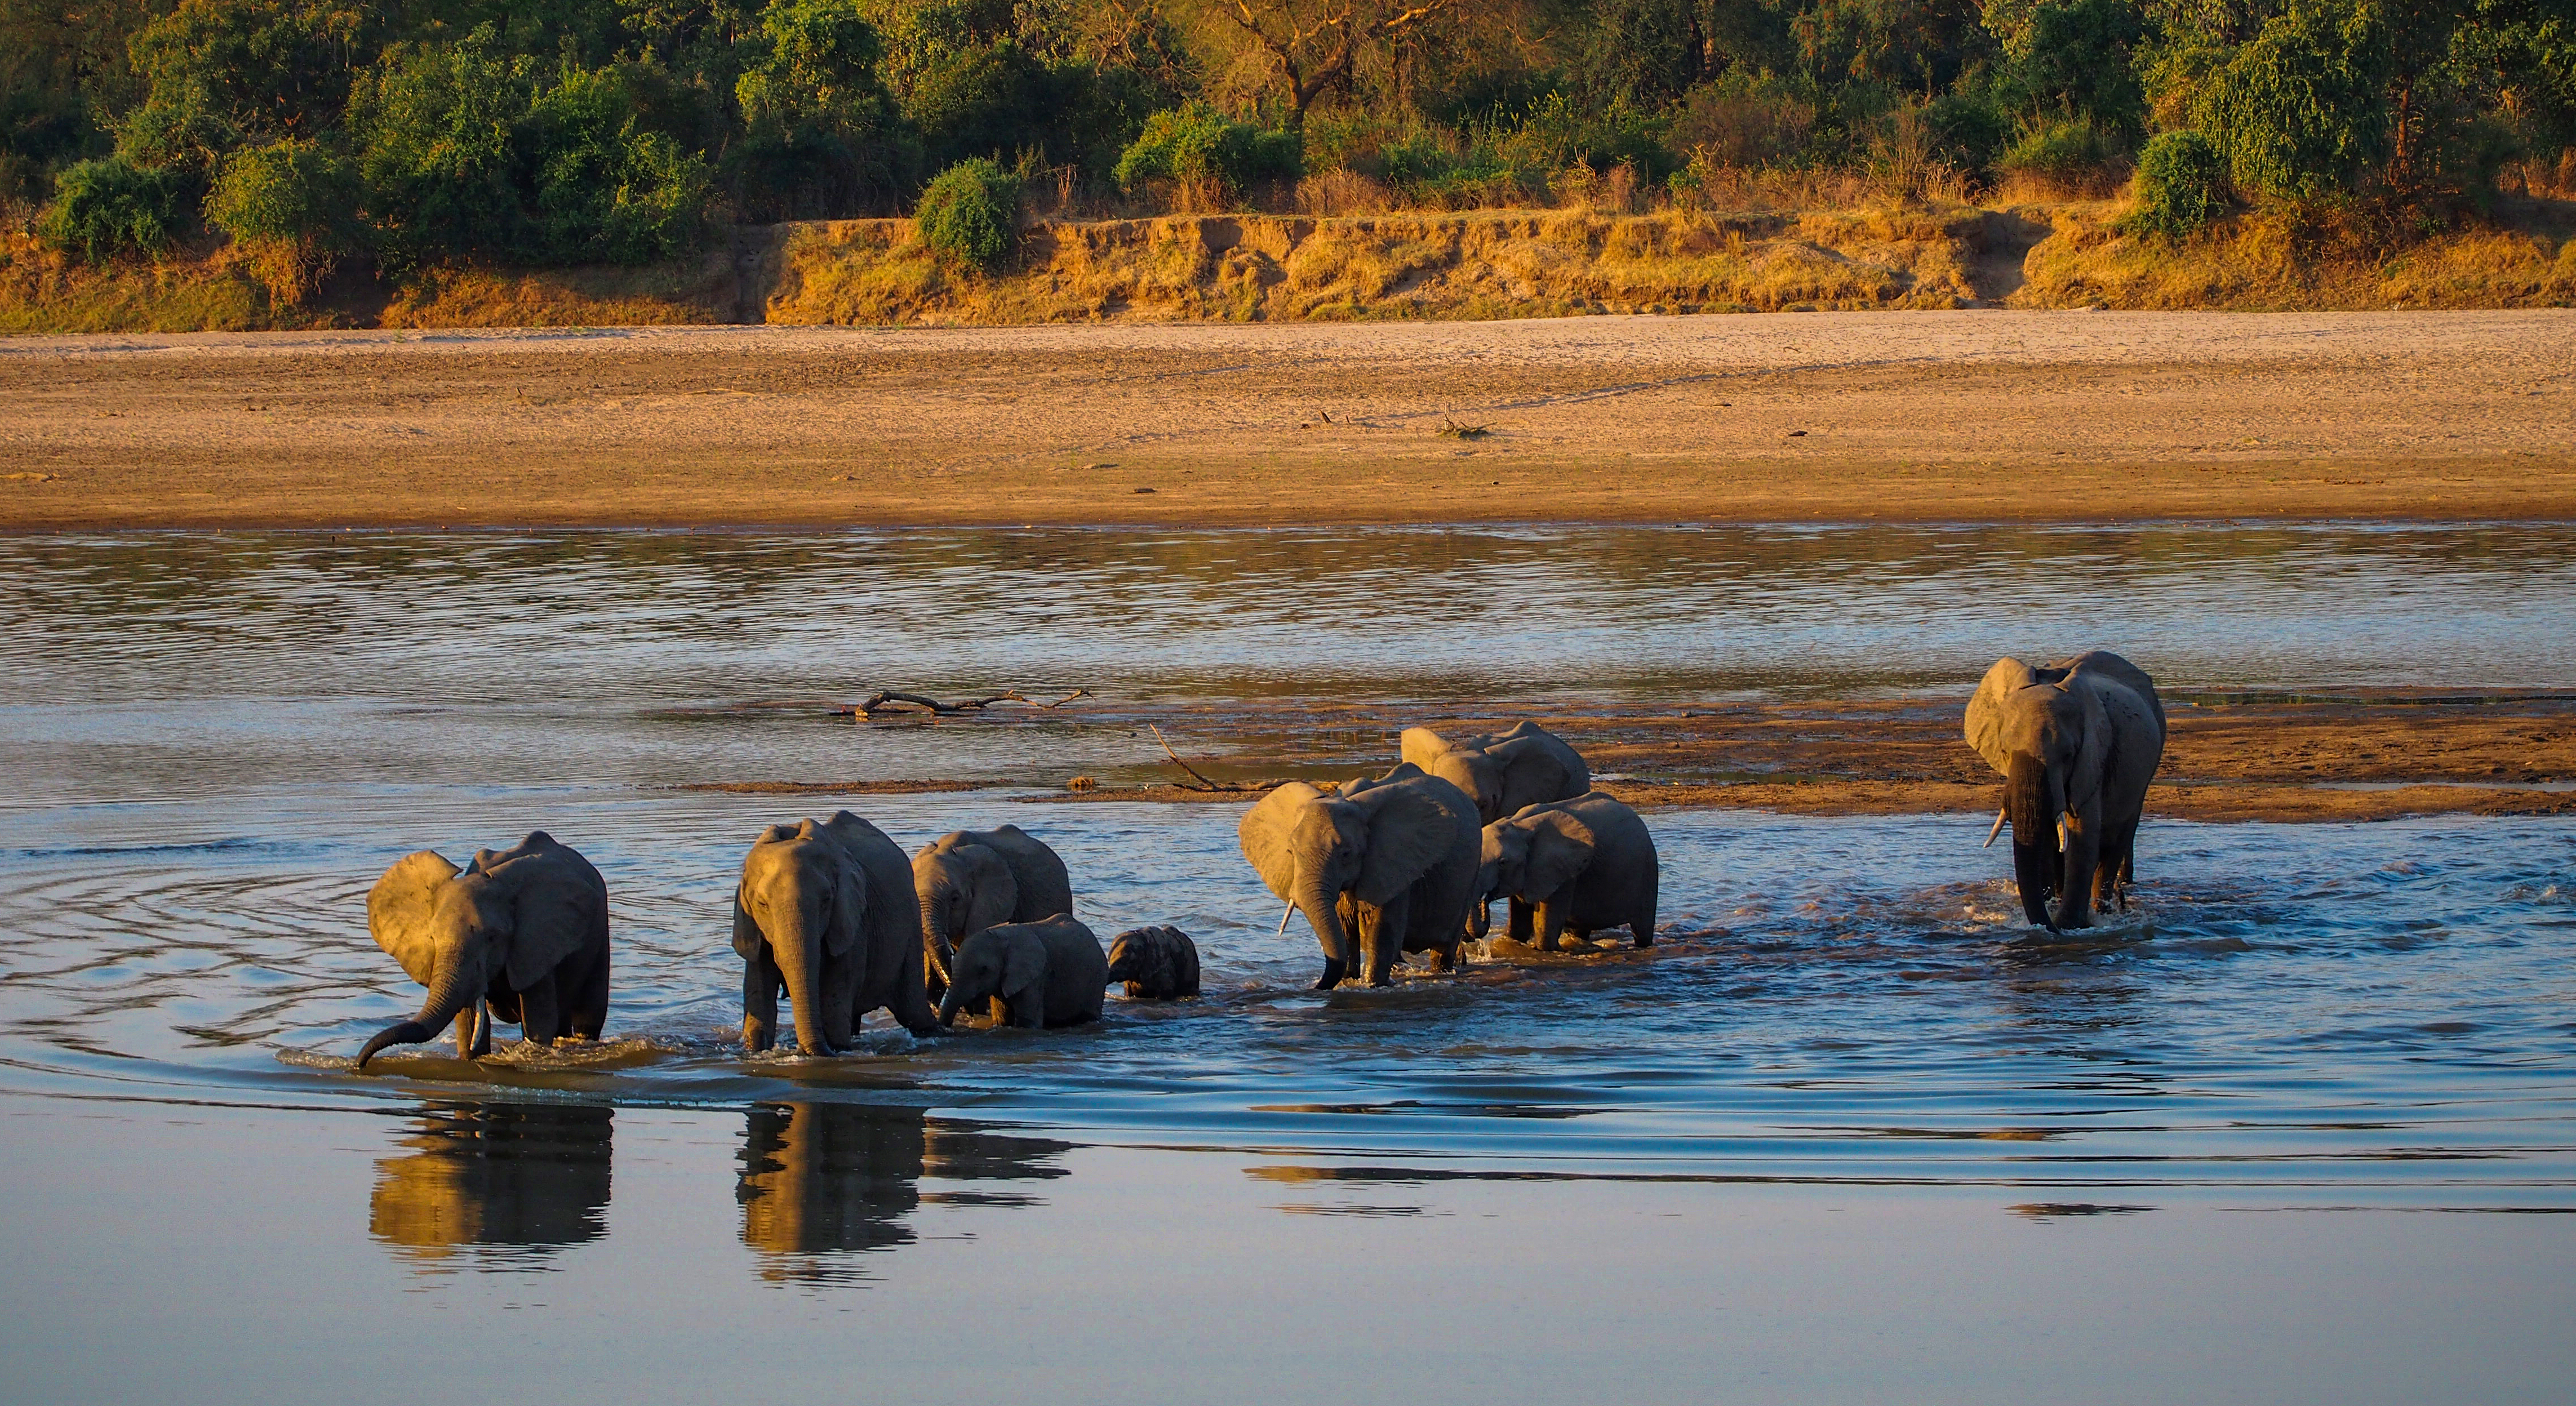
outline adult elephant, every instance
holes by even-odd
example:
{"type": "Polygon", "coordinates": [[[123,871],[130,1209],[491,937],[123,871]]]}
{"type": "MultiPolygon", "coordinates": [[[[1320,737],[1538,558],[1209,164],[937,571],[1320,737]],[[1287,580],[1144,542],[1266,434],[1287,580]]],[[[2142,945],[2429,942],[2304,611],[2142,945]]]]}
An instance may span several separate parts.
{"type": "Polygon", "coordinates": [[[418,1014],[371,1037],[357,1058],[358,1069],[389,1045],[425,1043],[452,1019],[460,1057],[488,1054],[492,1021],[520,1024],[526,1039],[545,1046],[564,1036],[598,1039],[608,1006],[610,961],[606,883],[581,854],[537,830],[510,851],[479,851],[462,871],[434,851],[418,851],[393,864],[370,891],[367,906],[370,934],[429,993],[418,1014]]]}
{"type": "Polygon", "coordinates": [[[1035,921],[1074,911],[1068,869],[1052,848],[1008,823],[990,831],[951,831],[916,853],[912,861],[912,877],[923,935],[929,998],[936,1001],[948,985],[954,949],[974,934],[1003,923],[1035,921]]]}
{"type": "Polygon", "coordinates": [[[1477,875],[1481,839],[1472,800],[1459,788],[1407,762],[1375,780],[1354,780],[1332,795],[1300,781],[1278,786],[1247,812],[1238,826],[1242,850],[1273,893],[1305,914],[1326,955],[1325,969],[1314,989],[1330,990],[1351,973],[1355,939],[1367,985],[1387,986],[1392,966],[1402,952],[1432,950],[1443,971],[1454,966],[1477,875]]]}
{"type": "Polygon", "coordinates": [[[1529,805],[1581,797],[1591,789],[1591,774],[1581,755],[1561,738],[1525,720],[1503,734],[1447,739],[1427,728],[1406,728],[1399,737],[1400,759],[1451,783],[1471,797],[1480,825],[1491,824],[1529,805]]]}
{"type": "Polygon", "coordinates": [[[733,949],[745,962],[743,1040],[748,1052],[767,1051],[777,1039],[777,995],[783,986],[792,1005],[796,1044],[804,1054],[821,1055],[849,1047],[859,1016],[882,1006],[915,1035],[931,1035],[938,1027],[924,988],[922,943],[908,866],[899,846],[868,822],[844,809],[819,826],[809,818],[792,827],[777,824],[760,833],[746,857],[733,907],[733,949]]]}
{"type": "Polygon", "coordinates": [[[2038,670],[2007,656],[1989,669],[1965,711],[1965,737],[1985,761],[2005,778],[2005,801],[1996,825],[2011,824],[2018,889],[2028,921],[2054,931],[2090,926],[2095,910],[2116,897],[2125,908],[2121,885],[2134,881],[2134,842],[2148,787],[2161,759],[2166,731],[2165,714],[2151,678],[2119,655],[2096,650],[2038,670]]]}

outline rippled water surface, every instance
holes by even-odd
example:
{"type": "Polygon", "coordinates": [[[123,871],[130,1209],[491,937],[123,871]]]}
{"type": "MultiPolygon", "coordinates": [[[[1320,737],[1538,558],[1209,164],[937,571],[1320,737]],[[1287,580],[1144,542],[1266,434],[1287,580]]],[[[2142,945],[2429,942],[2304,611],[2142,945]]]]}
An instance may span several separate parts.
{"type": "Polygon", "coordinates": [[[2470,1383],[2487,1399],[2565,1399],[2576,1182],[2576,827],[2560,820],[2442,819],[2367,825],[2149,825],[2138,909],[2080,946],[2032,945],[1981,818],[1657,813],[1665,928],[1656,948],[1550,961],[1510,952],[1380,992],[1307,992],[1320,959],[1239,858],[1233,805],[1071,804],[1013,792],[789,798],[678,789],[744,775],[1015,776],[1131,758],[1153,742],[1081,722],[873,730],[762,702],[851,698],[877,687],[1091,689],[1104,698],[1860,695],[1962,691],[1997,653],[2110,644],[2184,691],[2576,686],[2576,529],[2175,528],[1436,532],[29,538],[0,541],[0,1110],[6,1175],[41,1192],[0,1222],[0,1249],[43,1272],[0,1278],[0,1341],[56,1399],[117,1397],[84,1371],[125,1313],[174,1335],[171,1361],[131,1378],[186,1390],[185,1355],[253,1371],[252,1343],[338,1365],[262,1389],[277,1400],[331,1397],[385,1364],[444,1360],[383,1325],[370,1295],[562,1346],[536,1378],[720,1389],[739,1325],[791,1376],[822,1370],[798,1337],[759,1338],[775,1294],[811,1325],[866,1304],[873,1385],[964,1395],[947,1342],[959,1294],[1005,1302],[1045,1340],[989,1347],[990,1383],[1080,1398],[1193,1399],[1193,1391],[1638,1399],[1724,1382],[1757,1399],[2409,1399],[2470,1383]],[[845,803],[909,846],[959,826],[1015,821],[1062,851],[1094,929],[1174,922],[1201,943],[1207,995],[1171,1006],[1113,1001],[1098,1028],[912,1039],[875,1021],[857,1058],[743,1058],[726,900],[753,832],[845,803]],[[503,845],[539,825],[588,854],[611,884],[617,973],[606,1047],[473,1065],[415,1050],[356,1077],[346,1057],[419,995],[364,934],[364,892],[405,851],[503,845]],[[1119,1303],[1151,1307],[1181,1379],[1140,1368],[1119,1303]],[[172,1250],[166,1275],[90,1290],[79,1268],[172,1250]],[[1415,1333],[1353,1331],[1351,1294],[1392,1296],[1415,1333]],[[578,1325],[651,1321],[655,1340],[604,1353],[578,1325]],[[300,1307],[234,1321],[225,1284],[300,1307]],[[1965,1346],[2040,1329],[2010,1360],[1965,1346]],[[1836,1345],[1847,1314],[1879,1326],[1870,1346],[1836,1345]]]}

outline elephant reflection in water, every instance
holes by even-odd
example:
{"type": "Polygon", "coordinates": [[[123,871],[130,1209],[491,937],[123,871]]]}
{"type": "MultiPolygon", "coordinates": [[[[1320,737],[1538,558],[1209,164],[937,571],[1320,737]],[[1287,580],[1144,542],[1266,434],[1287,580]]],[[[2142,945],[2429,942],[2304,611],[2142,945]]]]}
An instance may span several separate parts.
{"type": "MultiPolygon", "coordinates": [[[[829,1282],[858,1277],[857,1267],[835,1261],[841,1256],[900,1248],[916,1239],[907,1219],[925,1200],[918,1183],[924,1178],[1013,1179],[1064,1176],[1051,1162],[1068,1144],[987,1133],[968,1125],[928,1118],[922,1109],[824,1102],[758,1105],[749,1110],[737,1197],[743,1208],[742,1240],[760,1257],[756,1272],[767,1281],[829,1282]]],[[[1022,1198],[934,1195],[929,1200],[986,1204],[1034,1204],[1022,1198]]]]}
{"type": "Polygon", "coordinates": [[[565,1248],[601,1238],[611,1189],[612,1108],[592,1104],[435,1102],[424,1106],[411,1135],[400,1140],[407,1153],[379,1159],[370,1208],[370,1235],[424,1268],[437,1268],[456,1255],[503,1264],[543,1259],[565,1248]]]}

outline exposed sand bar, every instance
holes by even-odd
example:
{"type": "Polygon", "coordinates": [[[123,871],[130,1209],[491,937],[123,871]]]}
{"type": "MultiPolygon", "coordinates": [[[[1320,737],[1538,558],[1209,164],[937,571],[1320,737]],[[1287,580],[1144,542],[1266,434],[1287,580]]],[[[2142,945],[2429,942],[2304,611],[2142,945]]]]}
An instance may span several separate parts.
{"type": "Polygon", "coordinates": [[[1323,325],[1116,325],[989,329],[651,328],[585,332],[232,334],[0,337],[0,528],[1091,523],[1246,524],[1478,521],[2099,520],[2146,517],[2576,518],[2576,313],[2194,314],[1971,311],[1323,325]],[[1488,427],[1481,439],[1443,435],[1444,423],[1488,427]]]}

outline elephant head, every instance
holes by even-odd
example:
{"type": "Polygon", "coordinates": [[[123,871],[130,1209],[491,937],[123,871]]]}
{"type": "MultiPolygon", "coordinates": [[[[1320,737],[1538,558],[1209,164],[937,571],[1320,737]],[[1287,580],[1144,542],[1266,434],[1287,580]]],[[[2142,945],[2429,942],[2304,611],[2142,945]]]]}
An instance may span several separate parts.
{"type": "Polygon", "coordinates": [[[1969,710],[1970,741],[2006,776],[2003,817],[2011,826],[2016,879],[2027,920],[2054,930],[2087,925],[2103,827],[2103,792],[2112,761],[2114,730],[2103,701],[2093,689],[2069,686],[2066,669],[2038,671],[2007,657],[1987,673],[1969,710]],[[2047,905],[2051,895],[2060,897],[2059,910],[2053,917],[2047,905]]]}
{"type": "Polygon", "coordinates": [[[1401,759],[1455,785],[1473,800],[1480,824],[1489,824],[1527,805],[1579,796],[1590,789],[1590,772],[1578,753],[1561,739],[1526,720],[1500,735],[1449,740],[1426,728],[1407,728],[1399,737],[1401,759]]]}
{"type": "Polygon", "coordinates": [[[1049,954],[1043,941],[1026,925],[1007,925],[975,934],[954,951],[950,979],[938,1011],[940,1025],[950,1026],[961,1009],[986,1003],[996,996],[1015,1007],[1025,1007],[1032,992],[1040,989],[1046,980],[1049,954]]]}
{"type": "Polygon", "coordinates": [[[1326,971],[1316,989],[1330,989],[1350,971],[1354,938],[1344,925],[1340,902],[1346,894],[1361,914],[1393,903],[1446,856],[1456,837],[1451,819],[1435,799],[1416,787],[1391,784],[1425,775],[1419,768],[1405,763],[1381,779],[1350,782],[1335,796],[1301,781],[1279,785],[1246,813],[1239,825],[1241,848],[1272,893],[1304,914],[1326,953],[1326,971]]]}
{"type": "Polygon", "coordinates": [[[1498,897],[1521,897],[1537,903],[1556,894],[1592,864],[1599,843],[1595,834],[1576,814],[1549,806],[1533,805],[1507,819],[1489,824],[1483,828],[1476,900],[1469,912],[1469,934],[1482,940],[1489,930],[1491,902],[1498,897]]]}
{"type": "Polygon", "coordinates": [[[948,968],[951,953],[972,934],[1011,921],[1018,902],[1016,879],[1002,853],[982,843],[942,843],[929,846],[913,857],[912,867],[931,985],[936,988],[954,979],[948,968]]]}
{"type": "MultiPolygon", "coordinates": [[[[862,868],[837,841],[830,825],[818,827],[810,818],[793,827],[774,825],[760,833],[745,860],[733,907],[733,948],[745,961],[757,960],[765,946],[789,994],[799,1050],[812,1056],[830,1052],[830,1039],[823,1018],[823,1005],[839,996],[826,990],[821,972],[827,962],[838,968],[860,939],[870,897],[862,868]]],[[[754,1015],[745,1015],[746,1048],[764,1048],[770,1033],[754,1015]]]]}
{"type": "MultiPolygon", "coordinates": [[[[358,1056],[359,1069],[386,1046],[427,1042],[444,1025],[488,999],[496,1016],[514,1021],[519,1015],[518,994],[542,980],[581,949],[604,918],[605,894],[591,889],[597,878],[579,856],[540,830],[508,852],[480,851],[462,871],[433,851],[418,851],[393,864],[370,891],[367,904],[370,934],[429,993],[418,1014],[371,1037],[358,1056]]],[[[468,1035],[459,1027],[459,1055],[472,1053],[468,1035]]]]}

